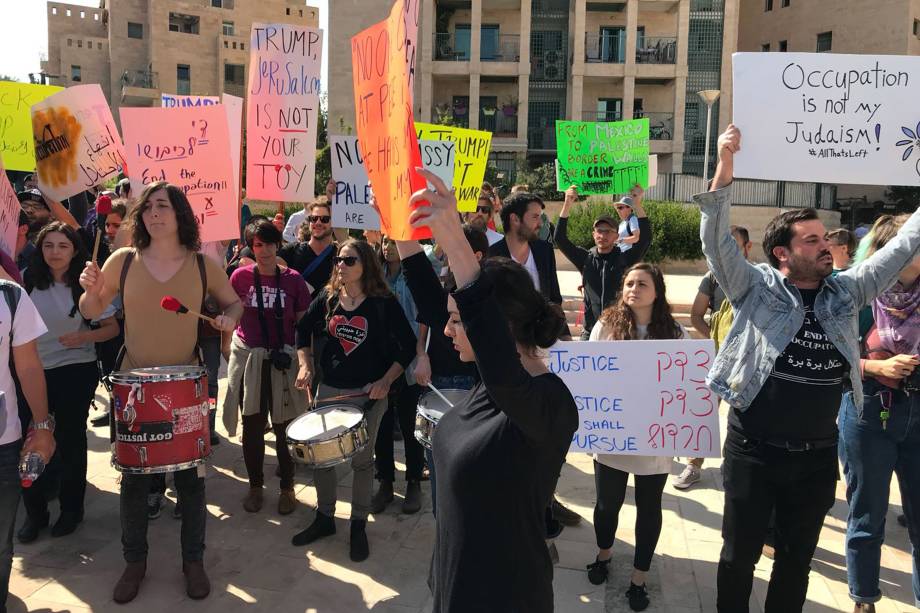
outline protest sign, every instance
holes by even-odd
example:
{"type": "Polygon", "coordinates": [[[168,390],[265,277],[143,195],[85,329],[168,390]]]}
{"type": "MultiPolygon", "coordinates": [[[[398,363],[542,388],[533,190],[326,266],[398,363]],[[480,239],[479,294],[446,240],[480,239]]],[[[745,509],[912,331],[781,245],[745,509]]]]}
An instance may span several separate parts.
{"type": "Polygon", "coordinates": [[[86,84],[65,89],[32,106],[32,134],[34,139],[39,187],[43,193],[57,200],[62,200],[116,177],[123,169],[125,162],[124,149],[109,107],[99,84],[86,84]]]}
{"type": "Polygon", "coordinates": [[[642,341],[560,342],[550,348],[546,361],[550,371],[560,376],[572,394],[578,408],[579,424],[570,447],[571,452],[632,455],[720,457],[718,398],[704,383],[715,352],[712,340],[644,340],[642,341]]]}
{"type": "Polygon", "coordinates": [[[161,93],[161,106],[169,108],[195,106],[208,106],[218,104],[222,101],[216,96],[184,95],[161,93]]]}
{"type": "Polygon", "coordinates": [[[887,185],[920,185],[920,114],[916,103],[920,96],[920,57],[809,53],[736,53],[733,57],[734,92],[733,121],[742,133],[741,150],[735,155],[734,173],[736,177],[798,181],[887,185]]]}
{"type": "Polygon", "coordinates": [[[616,122],[556,121],[557,155],[559,163],[561,185],[577,185],[580,194],[586,195],[619,194],[627,192],[637,184],[648,188],[649,126],[648,118],[616,122]]]}
{"type": "MultiPolygon", "coordinates": [[[[349,228],[381,230],[380,217],[370,204],[372,193],[357,137],[330,135],[332,174],[336,187],[332,210],[333,226],[349,228]]],[[[449,188],[452,184],[455,166],[454,161],[455,144],[448,141],[419,141],[423,166],[438,176],[449,188]]]]}
{"type": "Polygon", "coordinates": [[[32,105],[63,89],[56,86],[52,86],[0,81],[0,157],[7,170],[30,171],[35,169],[35,154],[32,133],[31,110],[32,105]]]}
{"type": "Polygon", "coordinates": [[[311,201],[314,197],[314,182],[323,31],[317,29],[288,24],[272,24],[252,23],[247,116],[247,197],[277,201],[311,201]]]}
{"type": "Polygon", "coordinates": [[[492,134],[488,132],[456,127],[445,126],[416,122],[416,135],[420,139],[450,141],[456,144],[455,165],[455,193],[458,203],[458,210],[462,212],[475,212],[482,186],[490,150],[492,134]]]}
{"type": "Polygon", "coordinates": [[[140,194],[146,184],[164,180],[178,186],[187,196],[200,226],[202,242],[224,240],[238,237],[238,194],[233,191],[233,175],[226,113],[222,104],[197,107],[153,108],[121,108],[120,113],[125,142],[133,193],[140,194]]]}
{"type": "Polygon", "coordinates": [[[385,233],[398,240],[426,238],[431,235],[427,228],[414,229],[408,225],[409,207],[408,202],[413,192],[425,188],[425,180],[414,170],[422,165],[413,119],[412,92],[409,85],[413,69],[407,52],[417,34],[418,4],[416,0],[396,0],[388,18],[360,32],[351,39],[354,94],[358,138],[365,166],[376,196],[385,233]]]}
{"type": "Polygon", "coordinates": [[[242,98],[224,93],[222,102],[226,111],[230,148],[230,156],[232,165],[233,177],[233,192],[239,199],[241,184],[241,162],[242,122],[243,102],[242,98]]]}
{"type": "Polygon", "coordinates": [[[4,166],[0,159],[0,249],[12,258],[15,254],[15,247],[19,222],[20,203],[13,187],[8,179],[4,166]]]}
{"type": "MultiPolygon", "coordinates": [[[[658,165],[658,158],[657,154],[649,155],[648,162],[648,188],[654,187],[657,183],[658,165]]],[[[555,158],[556,189],[563,192],[568,189],[571,185],[563,185],[560,171],[559,160],[555,158]]]]}

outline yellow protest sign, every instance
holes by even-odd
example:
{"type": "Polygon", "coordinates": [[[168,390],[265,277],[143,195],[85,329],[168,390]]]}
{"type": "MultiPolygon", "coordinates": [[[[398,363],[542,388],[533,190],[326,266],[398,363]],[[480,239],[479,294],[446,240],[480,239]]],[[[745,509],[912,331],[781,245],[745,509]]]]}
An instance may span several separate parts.
{"type": "Polygon", "coordinates": [[[32,128],[31,109],[32,105],[63,89],[62,87],[3,81],[0,81],[0,157],[2,157],[3,165],[7,170],[32,171],[36,169],[32,128]]]}
{"type": "Polygon", "coordinates": [[[415,122],[417,137],[421,140],[448,140],[456,143],[454,182],[459,212],[472,212],[476,210],[476,206],[481,189],[491,145],[492,134],[488,132],[456,127],[415,122]]]}

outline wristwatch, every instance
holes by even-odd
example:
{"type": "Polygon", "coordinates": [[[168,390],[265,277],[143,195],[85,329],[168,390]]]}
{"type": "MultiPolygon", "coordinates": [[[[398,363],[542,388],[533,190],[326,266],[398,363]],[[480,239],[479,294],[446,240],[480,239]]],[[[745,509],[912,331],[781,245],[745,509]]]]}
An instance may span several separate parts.
{"type": "Polygon", "coordinates": [[[53,433],[55,425],[55,423],[53,418],[50,414],[46,419],[39,422],[33,422],[32,427],[37,430],[46,430],[53,433]]]}

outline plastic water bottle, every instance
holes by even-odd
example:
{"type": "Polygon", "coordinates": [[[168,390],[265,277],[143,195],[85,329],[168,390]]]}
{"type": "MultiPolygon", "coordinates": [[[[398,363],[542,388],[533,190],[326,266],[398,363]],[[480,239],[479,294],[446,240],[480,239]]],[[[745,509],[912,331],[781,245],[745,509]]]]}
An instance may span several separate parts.
{"type": "Polygon", "coordinates": [[[22,488],[30,488],[36,479],[37,480],[44,470],[46,465],[44,460],[41,455],[36,452],[29,452],[20,460],[19,470],[22,488]]]}

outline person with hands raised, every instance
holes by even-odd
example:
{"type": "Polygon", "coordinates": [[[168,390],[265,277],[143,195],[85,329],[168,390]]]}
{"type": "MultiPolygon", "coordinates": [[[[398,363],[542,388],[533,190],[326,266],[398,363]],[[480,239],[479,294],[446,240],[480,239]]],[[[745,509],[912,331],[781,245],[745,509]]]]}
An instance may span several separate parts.
{"type": "Polygon", "coordinates": [[[475,362],[481,379],[466,398],[445,414],[434,433],[432,446],[438,479],[437,500],[438,511],[437,534],[430,584],[434,590],[434,613],[526,611],[536,613],[553,611],[552,566],[546,544],[545,510],[549,504],[578,419],[577,406],[562,380],[548,371],[539,351],[554,344],[566,325],[560,306],[551,303],[537,291],[526,269],[507,258],[492,257],[481,267],[465,236],[456,211],[456,198],[443,182],[427,170],[416,169],[435,188],[418,191],[411,198],[410,224],[415,228],[428,227],[448,257],[458,287],[448,298],[449,319],[444,331],[464,362],[475,362]]]}

